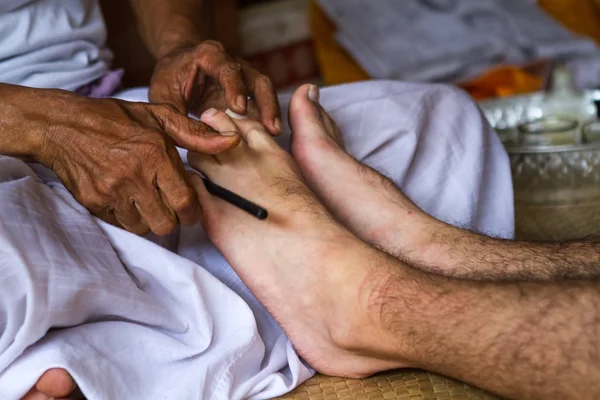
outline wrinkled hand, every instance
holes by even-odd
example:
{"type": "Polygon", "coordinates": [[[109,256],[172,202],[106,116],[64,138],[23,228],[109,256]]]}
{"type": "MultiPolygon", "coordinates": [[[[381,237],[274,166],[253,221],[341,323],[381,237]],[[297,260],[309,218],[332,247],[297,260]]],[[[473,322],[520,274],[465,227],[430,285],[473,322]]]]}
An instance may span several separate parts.
{"type": "Polygon", "coordinates": [[[78,201],[103,220],[137,234],[143,234],[150,230],[159,235],[169,234],[179,223],[192,224],[197,221],[201,207],[194,191],[187,182],[183,163],[174,145],[209,154],[217,153],[236,145],[240,140],[239,136],[220,136],[200,122],[188,118],[177,111],[171,106],[128,102],[110,99],[90,99],[72,95],[62,95],[62,103],[54,104],[45,122],[49,127],[45,133],[43,150],[38,160],[53,170],[78,201]]]}
{"type": "Polygon", "coordinates": [[[224,109],[228,108],[239,114],[246,114],[255,119],[259,118],[272,134],[280,134],[281,126],[279,117],[280,111],[276,93],[269,78],[261,74],[246,63],[232,58],[220,43],[213,41],[205,41],[194,47],[180,48],[172,51],[158,60],[151,82],[149,96],[151,103],[167,103],[173,105],[182,113],[192,112],[198,115],[210,108],[224,109]],[[252,103],[247,101],[248,96],[253,98],[252,103]]]}

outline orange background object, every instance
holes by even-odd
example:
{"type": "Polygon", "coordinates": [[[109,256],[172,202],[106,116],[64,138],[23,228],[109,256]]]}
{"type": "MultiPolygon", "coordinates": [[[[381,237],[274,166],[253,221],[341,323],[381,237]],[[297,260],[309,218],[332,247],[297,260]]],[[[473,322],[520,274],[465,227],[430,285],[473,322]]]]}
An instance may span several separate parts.
{"type": "MultiPolygon", "coordinates": [[[[316,53],[324,83],[330,85],[370,79],[368,75],[335,40],[336,27],[333,23],[317,5],[314,0],[310,2],[309,11],[316,53]]],[[[459,85],[477,99],[508,96],[540,90],[544,82],[544,68],[533,68],[507,65],[498,67],[484,74],[475,80],[459,85]]],[[[600,43],[600,0],[540,0],[539,4],[548,13],[573,32],[590,37],[600,43]]]]}

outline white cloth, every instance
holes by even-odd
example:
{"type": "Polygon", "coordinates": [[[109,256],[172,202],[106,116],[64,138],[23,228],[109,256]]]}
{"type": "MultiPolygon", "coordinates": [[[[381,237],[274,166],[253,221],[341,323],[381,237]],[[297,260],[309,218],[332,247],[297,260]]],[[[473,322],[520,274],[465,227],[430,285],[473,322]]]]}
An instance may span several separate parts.
{"type": "Polygon", "coordinates": [[[373,78],[399,79],[413,81],[454,82],[471,79],[492,67],[503,64],[521,65],[528,62],[541,60],[569,61],[576,73],[584,72],[578,67],[579,62],[594,69],[580,78],[576,75],[576,82],[594,87],[600,84],[600,48],[590,39],[574,35],[547,14],[531,0],[347,0],[318,0],[319,4],[337,25],[337,40],[373,78]]]}
{"type": "Polygon", "coordinates": [[[0,82],[43,88],[59,88],[69,90],[74,90],[95,80],[107,73],[113,54],[105,47],[106,30],[98,0],[0,0],[0,82]]]}
{"type": "MultiPolygon", "coordinates": [[[[314,373],[301,362],[288,339],[264,307],[253,296],[206,237],[201,227],[182,228],[172,240],[138,237],[93,218],[45,168],[6,157],[0,157],[0,400],[14,400],[23,395],[47,368],[62,367],[70,371],[88,400],[119,399],[171,399],[175,400],[267,398],[286,393],[314,373]]],[[[450,87],[381,82],[370,82],[322,90],[322,102],[339,123],[349,150],[356,158],[388,174],[419,205],[438,218],[507,238],[513,234],[512,187],[507,157],[499,141],[472,101],[463,93],[450,87]]],[[[131,100],[146,101],[146,89],[127,92],[120,97],[131,100]]],[[[287,142],[290,134],[284,134],[282,141],[287,142]]]]}

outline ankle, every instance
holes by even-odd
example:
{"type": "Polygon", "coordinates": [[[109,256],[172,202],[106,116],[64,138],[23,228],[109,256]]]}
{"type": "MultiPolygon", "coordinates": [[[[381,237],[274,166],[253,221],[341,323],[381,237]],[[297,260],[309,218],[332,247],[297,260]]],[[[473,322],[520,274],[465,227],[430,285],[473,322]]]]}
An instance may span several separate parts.
{"type": "Polygon", "coordinates": [[[414,249],[406,258],[409,263],[420,270],[447,276],[455,276],[457,272],[457,265],[448,254],[458,246],[458,242],[462,241],[465,236],[465,231],[439,221],[433,219],[424,226],[420,234],[419,244],[414,249]]]}
{"type": "Polygon", "coordinates": [[[432,253],[432,238],[436,235],[441,223],[415,207],[415,209],[397,209],[391,210],[386,214],[394,216],[385,221],[380,225],[375,226],[371,231],[366,233],[366,237],[393,256],[412,265],[418,265],[427,264],[432,253]]]}
{"type": "MultiPolygon", "coordinates": [[[[416,327],[411,315],[402,313],[403,307],[406,303],[415,300],[404,298],[408,296],[418,296],[411,282],[413,274],[419,272],[408,268],[395,259],[382,252],[371,248],[373,252],[371,259],[377,263],[371,268],[366,268],[361,278],[356,281],[352,290],[344,288],[349,297],[343,303],[345,307],[338,312],[339,318],[335,319],[330,328],[330,335],[336,346],[341,349],[359,356],[388,361],[395,364],[396,368],[416,366],[417,354],[407,343],[408,332],[413,331],[416,327]],[[408,290],[401,290],[400,284],[408,285],[408,290]]],[[[358,276],[357,272],[353,272],[354,277],[358,276]]]]}

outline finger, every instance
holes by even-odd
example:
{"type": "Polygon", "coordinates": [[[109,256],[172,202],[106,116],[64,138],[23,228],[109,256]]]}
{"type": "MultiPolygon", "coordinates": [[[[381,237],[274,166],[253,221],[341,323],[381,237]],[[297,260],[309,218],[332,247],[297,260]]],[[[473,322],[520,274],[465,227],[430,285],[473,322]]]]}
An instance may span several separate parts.
{"type": "Polygon", "coordinates": [[[240,142],[240,136],[235,132],[225,132],[220,134],[216,133],[213,129],[201,122],[187,117],[179,113],[170,107],[166,106],[147,106],[152,107],[151,112],[158,120],[160,129],[173,139],[174,143],[178,146],[190,150],[200,152],[207,154],[216,154],[235,146],[240,142]]]}
{"type": "Polygon", "coordinates": [[[193,225],[200,219],[201,208],[196,193],[184,177],[186,173],[182,163],[180,168],[174,168],[159,172],[157,176],[157,182],[163,202],[167,203],[169,207],[175,214],[179,222],[184,225],[193,225]]]}
{"type": "Polygon", "coordinates": [[[92,214],[98,218],[109,224],[110,224],[119,228],[122,228],[121,224],[117,221],[112,210],[108,209],[102,209],[104,210],[97,211],[93,211],[92,214]]]}
{"type": "Polygon", "coordinates": [[[119,226],[128,231],[141,236],[146,234],[149,230],[147,223],[143,220],[133,202],[126,202],[115,207],[112,213],[119,226]]]}
{"type": "Polygon", "coordinates": [[[246,113],[248,90],[245,83],[241,64],[232,59],[226,52],[222,45],[217,42],[207,41],[198,47],[196,61],[203,73],[218,81],[225,92],[225,96],[228,107],[238,113],[246,113]]]}
{"type": "Polygon", "coordinates": [[[136,207],[139,213],[146,223],[151,231],[157,235],[164,236],[174,231],[177,227],[177,219],[174,212],[169,207],[165,205],[157,187],[153,187],[144,191],[144,194],[134,198],[136,207]]]}
{"type": "MultiPolygon", "coordinates": [[[[124,229],[130,231],[120,223],[116,217],[115,212],[112,208],[107,207],[101,210],[92,212],[94,215],[99,218],[105,222],[118,228],[124,229]]],[[[132,233],[134,233],[141,236],[148,232],[149,229],[146,228],[145,231],[140,230],[132,233]]],[[[137,208],[136,211],[137,214],[137,208]]],[[[141,216],[140,219],[141,221],[141,216]]]]}
{"type": "Polygon", "coordinates": [[[242,67],[247,84],[253,96],[260,113],[262,123],[267,127],[272,134],[277,135],[281,133],[280,107],[276,92],[270,79],[253,68],[246,64],[242,67]]]}
{"type": "Polygon", "coordinates": [[[252,99],[248,101],[246,116],[248,116],[247,117],[255,120],[260,121],[261,119],[260,111],[257,105],[255,100],[252,99]]]}

